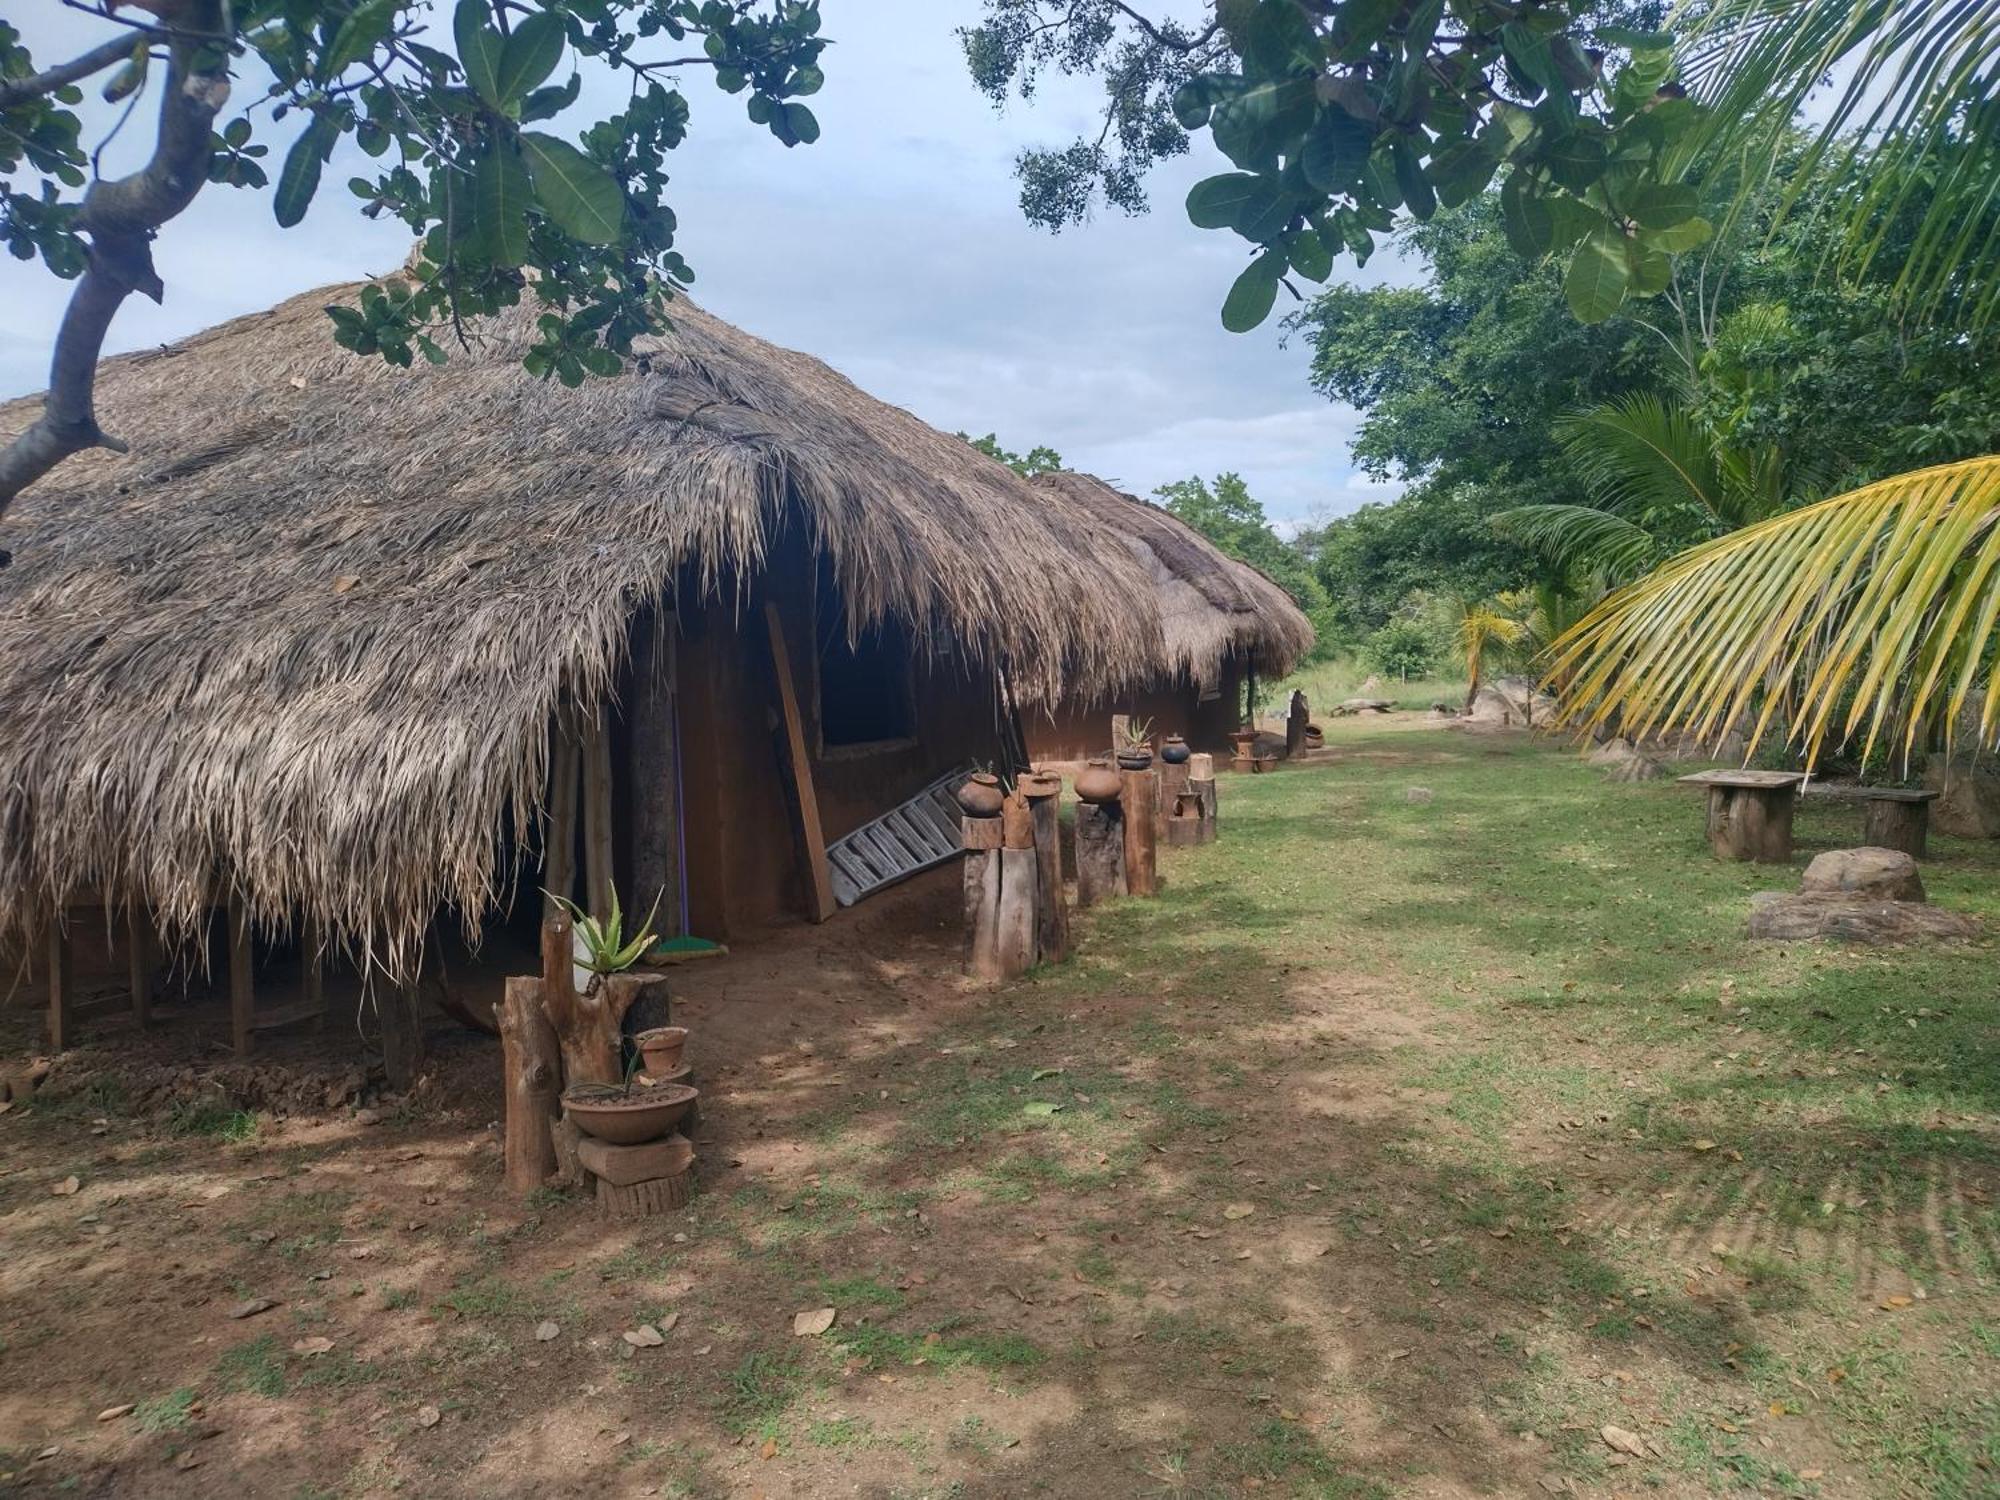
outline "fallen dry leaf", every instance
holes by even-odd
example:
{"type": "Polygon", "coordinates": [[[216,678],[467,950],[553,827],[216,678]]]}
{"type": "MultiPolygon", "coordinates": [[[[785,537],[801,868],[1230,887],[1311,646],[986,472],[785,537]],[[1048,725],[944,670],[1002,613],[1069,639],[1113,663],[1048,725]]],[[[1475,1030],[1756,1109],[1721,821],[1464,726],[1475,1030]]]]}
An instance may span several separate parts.
{"type": "Polygon", "coordinates": [[[833,1307],[826,1307],[796,1313],[793,1320],[793,1331],[795,1336],[810,1337],[824,1334],[835,1324],[837,1313],[833,1307]]]}
{"type": "Polygon", "coordinates": [[[1615,1451],[1641,1458],[1648,1456],[1648,1450],[1643,1439],[1628,1430],[1612,1425],[1607,1425],[1600,1429],[1600,1439],[1615,1451]]]}
{"type": "Polygon", "coordinates": [[[760,1450],[762,1459],[768,1461],[776,1456],[778,1449],[775,1439],[767,1439],[760,1450]]]}
{"type": "Polygon", "coordinates": [[[273,1309],[279,1305],[274,1299],[261,1297],[245,1300],[229,1309],[227,1317],[232,1320],[243,1320],[273,1309]]]}
{"type": "Polygon", "coordinates": [[[558,1325],[553,1320],[545,1320],[536,1326],[534,1334],[537,1341],[546,1342],[551,1341],[558,1337],[560,1330],[558,1325]]]}
{"type": "Polygon", "coordinates": [[[134,1403],[126,1403],[106,1408],[97,1414],[96,1419],[99,1423],[115,1420],[131,1413],[135,1408],[134,1403]]]}
{"type": "Polygon", "coordinates": [[[174,1460],[175,1468],[182,1471],[190,1470],[198,1466],[203,1462],[203,1458],[199,1450],[191,1448],[182,1451],[174,1460]]]}
{"type": "Polygon", "coordinates": [[[636,1348],[658,1347],[664,1344],[665,1340],[661,1332],[655,1327],[649,1324],[644,1324],[634,1329],[625,1331],[622,1336],[626,1343],[636,1348]]]}
{"type": "Polygon", "coordinates": [[[295,1341],[291,1347],[293,1353],[307,1357],[314,1357],[331,1352],[335,1346],[334,1340],[323,1336],[316,1336],[295,1341]]]}
{"type": "Polygon", "coordinates": [[[54,1196],[74,1196],[80,1189],[80,1181],[77,1176],[71,1175],[54,1185],[51,1191],[54,1196]]]}
{"type": "Polygon", "coordinates": [[[1698,1139],[1692,1143],[1692,1149],[1697,1152],[1709,1152],[1715,1150],[1717,1143],[1711,1139],[1698,1139]]]}
{"type": "Polygon", "coordinates": [[[1896,1295],[1883,1299],[1879,1305],[1882,1310],[1898,1310],[1912,1305],[1913,1300],[1910,1296],[1896,1295]]]}

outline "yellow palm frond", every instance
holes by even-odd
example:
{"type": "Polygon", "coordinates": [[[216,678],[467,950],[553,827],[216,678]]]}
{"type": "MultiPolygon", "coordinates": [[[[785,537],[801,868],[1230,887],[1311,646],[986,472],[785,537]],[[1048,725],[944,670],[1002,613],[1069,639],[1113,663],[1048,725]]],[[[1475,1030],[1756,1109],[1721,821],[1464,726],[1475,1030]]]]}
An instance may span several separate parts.
{"type": "Polygon", "coordinates": [[[1895,739],[1906,755],[1925,724],[1952,724],[1975,689],[1981,689],[1980,738],[1990,742],[2000,718],[2000,682],[1992,670],[2000,603],[2000,454],[1902,474],[1735,532],[1689,550],[1608,597],[1550,648],[1550,678],[1560,684],[1560,710],[1575,723],[1597,724],[1617,712],[1629,734],[1677,728],[1714,738],[1749,719],[1752,746],[1786,713],[1783,730],[1813,761],[1828,741],[1895,739]]]}

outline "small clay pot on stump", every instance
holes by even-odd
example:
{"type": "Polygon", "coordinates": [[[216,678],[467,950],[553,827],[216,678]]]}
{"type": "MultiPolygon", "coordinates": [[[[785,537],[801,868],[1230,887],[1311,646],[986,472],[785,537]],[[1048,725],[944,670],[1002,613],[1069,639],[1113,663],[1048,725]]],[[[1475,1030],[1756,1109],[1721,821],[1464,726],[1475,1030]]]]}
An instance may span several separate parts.
{"type": "Polygon", "coordinates": [[[665,1026],[638,1032],[631,1040],[642,1056],[642,1071],[656,1081],[665,1081],[684,1071],[683,1057],[688,1031],[685,1027],[665,1026]]]}
{"type": "Polygon", "coordinates": [[[662,1138],[678,1125],[699,1095],[695,1087],[679,1084],[661,1084],[624,1091],[614,1085],[573,1085],[562,1097],[566,1117],[587,1135],[614,1145],[636,1145],[662,1138]]]}
{"type": "Polygon", "coordinates": [[[957,791],[956,799],[966,816],[980,818],[998,817],[1006,800],[998,776],[983,772],[972,775],[957,791]]]}
{"type": "Polygon", "coordinates": [[[1168,735],[1163,742],[1160,753],[1161,761],[1171,765],[1186,764],[1192,753],[1191,749],[1183,737],[1179,735],[1168,735]]]}
{"type": "Polygon", "coordinates": [[[1122,771],[1132,772],[1148,770],[1151,766],[1153,758],[1150,748],[1120,749],[1116,755],[1117,766],[1122,771]]]}
{"type": "Polygon", "coordinates": [[[1104,805],[1117,802],[1121,794],[1123,784],[1120,777],[1104,759],[1091,760],[1086,769],[1074,778],[1074,788],[1079,801],[1094,805],[1104,805]]]}

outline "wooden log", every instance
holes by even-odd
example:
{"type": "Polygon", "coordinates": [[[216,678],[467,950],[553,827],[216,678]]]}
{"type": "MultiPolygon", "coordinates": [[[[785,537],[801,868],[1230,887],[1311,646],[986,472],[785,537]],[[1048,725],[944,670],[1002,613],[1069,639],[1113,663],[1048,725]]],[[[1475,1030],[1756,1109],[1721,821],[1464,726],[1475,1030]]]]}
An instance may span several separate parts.
{"type": "Polygon", "coordinates": [[[66,913],[59,909],[51,920],[47,936],[47,1022],[48,1044],[52,1052],[62,1052],[75,1040],[73,1021],[73,985],[72,956],[65,921],[66,913]]]}
{"type": "Polygon", "coordinates": [[[229,933],[229,980],[232,1044],[237,1057],[247,1056],[251,1049],[255,1017],[254,958],[249,911],[241,893],[232,883],[227,894],[226,917],[229,933]]]}
{"type": "Polygon", "coordinates": [[[614,784],[609,716],[611,711],[608,702],[593,716],[582,747],[582,817],[584,841],[585,891],[584,909],[601,921],[609,918],[615,883],[613,817],[614,784]]]}
{"type": "Polygon", "coordinates": [[[1008,849],[1032,849],[1034,842],[1032,815],[1026,798],[1018,790],[1008,796],[1003,804],[1000,821],[1002,826],[1002,847],[1008,849]]]}
{"type": "Polygon", "coordinates": [[[153,973],[152,938],[150,920],[139,903],[135,900],[127,909],[128,978],[133,1020],[142,1029],[150,1023],[153,973]]]}
{"type": "Polygon", "coordinates": [[[1212,781],[1214,777],[1214,758],[1211,753],[1201,752],[1192,754],[1186,763],[1189,779],[1199,781],[1212,781]]]}
{"type": "Polygon", "coordinates": [[[686,1207],[691,1200],[693,1187],[693,1172],[689,1170],[673,1176],[648,1180],[626,1186],[618,1186],[603,1178],[595,1178],[597,1203],[601,1216],[609,1219],[624,1220],[657,1216],[686,1207]]]}
{"type": "Polygon", "coordinates": [[[1157,855],[1158,776],[1150,770],[1121,772],[1122,792],[1125,888],[1128,894],[1139,897],[1149,897],[1158,894],[1157,855]]]}
{"type": "Polygon", "coordinates": [[[1792,787],[1774,788],[1710,785],[1708,808],[1708,832],[1713,850],[1720,858],[1771,863],[1789,863],[1793,850],[1792,824],[1797,792],[1792,787]]]}
{"type": "Polygon", "coordinates": [[[565,1115],[554,1121],[551,1133],[557,1164],[553,1181],[554,1186],[565,1189],[583,1186],[585,1173],[580,1161],[579,1152],[585,1137],[579,1128],[565,1115]]]}
{"type": "Polygon", "coordinates": [[[1190,817],[1176,816],[1168,820],[1166,843],[1173,847],[1191,847],[1201,842],[1201,821],[1198,816],[1190,817]]]}
{"type": "Polygon", "coordinates": [[[1075,829],[1078,899],[1079,907],[1094,906],[1125,893],[1123,816],[1118,804],[1079,803],[1076,812],[1075,829]]]}
{"type": "Polygon", "coordinates": [[[815,922],[825,922],[835,911],[823,829],[781,617],[775,602],[766,601],[765,610],[768,635],[778,689],[788,762],[794,785],[799,823],[798,833],[808,877],[808,916],[815,922]]]}
{"type": "Polygon", "coordinates": [[[633,664],[634,691],[629,713],[632,868],[631,906],[635,918],[655,908],[654,930],[665,937],[682,931],[680,881],[681,855],[676,734],[675,637],[666,624],[639,629],[633,664]]]}
{"type": "Polygon", "coordinates": [[[566,714],[559,712],[551,728],[551,759],[545,831],[543,919],[559,914],[560,910],[555,898],[574,899],[580,751],[566,714]]]}
{"type": "Polygon", "coordinates": [[[1927,856],[1927,837],[1931,795],[1918,798],[1886,798],[1864,794],[1864,845],[1901,851],[1921,860],[1927,856]]]}
{"type": "Polygon", "coordinates": [[[1219,835],[1217,782],[1211,777],[1207,779],[1190,779],[1189,790],[1198,798],[1202,811],[1200,832],[1197,843],[1213,843],[1219,835]]]}
{"type": "Polygon", "coordinates": [[[426,1053],[419,983],[413,975],[408,981],[389,985],[377,992],[381,1020],[385,1076],[391,1089],[402,1093],[414,1087],[422,1073],[426,1053]]]}
{"type": "Polygon", "coordinates": [[[1059,800],[1060,781],[1037,784],[1028,802],[1033,825],[1033,841],[1036,858],[1036,950],[1039,963],[1058,963],[1066,960],[1069,950],[1069,930],[1067,900],[1060,846],[1059,800]]]}
{"type": "Polygon", "coordinates": [[[995,952],[1000,977],[1013,978],[1033,966],[1036,957],[1037,857],[1031,841],[1027,848],[1005,847],[992,857],[1000,873],[996,921],[995,952]]]}
{"type": "Polygon", "coordinates": [[[1157,767],[1159,779],[1156,813],[1158,837],[1165,838],[1168,823],[1177,812],[1179,799],[1189,780],[1188,762],[1176,764],[1160,762],[1157,767]]]}
{"type": "Polygon", "coordinates": [[[999,817],[983,818],[961,818],[962,844],[967,851],[993,850],[1003,846],[1003,822],[999,817]]]}
{"type": "Polygon", "coordinates": [[[526,1196],[547,1183],[559,1168],[552,1130],[560,1114],[561,1060],[557,1038],[542,1006],[542,980],[533,976],[508,976],[498,1017],[502,1045],[505,1109],[504,1182],[516,1196],[526,1196]]]}
{"type": "Polygon", "coordinates": [[[565,1088],[584,1082],[615,1083],[622,1082],[622,1024],[625,1012],[650,985],[665,985],[663,976],[615,975],[580,992],[575,985],[572,923],[560,915],[542,924],[542,1005],[557,1038],[562,1061],[562,1080],[565,1088]]]}
{"type": "Polygon", "coordinates": [[[999,951],[999,919],[1001,888],[1001,849],[970,851],[966,856],[965,899],[968,930],[967,971],[973,978],[990,980],[1004,977],[999,951]]]}
{"type": "Polygon", "coordinates": [[[1307,700],[1302,691],[1294,690],[1290,698],[1285,730],[1286,758],[1301,756],[1306,748],[1306,734],[1310,716],[1307,700]]]}

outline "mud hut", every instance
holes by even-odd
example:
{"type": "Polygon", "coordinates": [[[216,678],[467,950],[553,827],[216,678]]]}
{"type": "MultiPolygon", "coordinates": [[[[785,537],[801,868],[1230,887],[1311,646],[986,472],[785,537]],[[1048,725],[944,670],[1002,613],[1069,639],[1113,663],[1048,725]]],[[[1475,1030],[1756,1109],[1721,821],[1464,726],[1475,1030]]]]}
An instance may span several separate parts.
{"type": "MultiPolygon", "coordinates": [[[[862,392],[821,362],[761,341],[677,300],[670,333],[644,342],[624,373],[570,390],[524,373],[533,308],[476,325],[445,365],[398,369],[336,347],[324,308],[360,299],[361,283],[316,291],[173,345],[106,361],[97,398],[104,424],[131,448],[76,457],[20,499],[0,531],[14,562],[0,577],[0,943],[48,964],[57,1041],[78,941],[143,999],[161,954],[228,950],[235,1043],[273,1021],[255,1010],[253,971],[299,972],[308,1011],[328,954],[403,985],[435,933],[535,924],[548,886],[660,905],[662,929],[719,938],[830,907],[823,847],[958,767],[1008,758],[1013,703],[1132,677],[1162,625],[1136,556],[1108,582],[1090,518],[1050,504],[1001,465],[862,392]]],[[[38,398],[0,404],[0,440],[34,419],[38,398]]]]}
{"type": "Polygon", "coordinates": [[[1144,636],[1151,659],[1139,680],[1122,684],[1078,683],[1026,714],[1028,750],[1037,762],[1071,761],[1107,750],[1113,712],[1152,720],[1155,735],[1181,734],[1195,749],[1222,753],[1245,718],[1247,696],[1258,677],[1270,681],[1288,672],[1313,644],[1313,627],[1288,594],[1255,568],[1229,557],[1176,517],[1087,474],[1058,471],[1030,481],[1044,494],[1090,518],[1103,529],[1099,552],[1107,568],[1101,585],[1136,619],[1155,612],[1161,625],[1158,636],[1144,636]],[[1139,565],[1144,588],[1134,592],[1123,570],[1127,559],[1139,565]]]}

